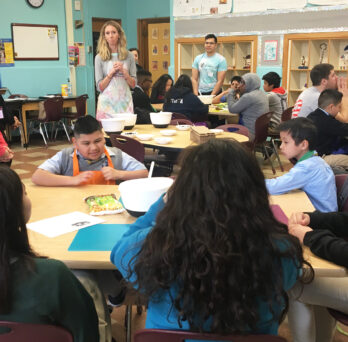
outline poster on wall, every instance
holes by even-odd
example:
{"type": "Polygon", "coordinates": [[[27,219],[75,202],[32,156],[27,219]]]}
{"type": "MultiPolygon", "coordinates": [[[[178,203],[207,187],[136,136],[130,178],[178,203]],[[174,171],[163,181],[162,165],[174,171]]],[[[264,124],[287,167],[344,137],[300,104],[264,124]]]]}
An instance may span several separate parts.
{"type": "Polygon", "coordinates": [[[266,40],[264,46],[264,61],[277,61],[277,55],[278,45],[278,41],[276,40],[266,40]]]}
{"type": "Polygon", "coordinates": [[[208,14],[217,14],[230,13],[232,9],[232,0],[204,0],[206,1],[202,1],[202,6],[201,13],[205,15],[208,14]]]}
{"type": "Polygon", "coordinates": [[[13,43],[12,39],[0,39],[0,67],[13,67],[14,65],[13,47],[13,43]]]}
{"type": "Polygon", "coordinates": [[[233,0],[233,13],[254,12],[263,12],[268,10],[281,9],[298,9],[303,8],[307,5],[307,0],[294,0],[290,1],[286,0],[247,0],[249,1],[241,0],[233,0]]]}
{"type": "Polygon", "coordinates": [[[199,15],[201,14],[202,0],[174,0],[173,5],[173,15],[177,17],[184,16],[194,16],[199,15]]]}

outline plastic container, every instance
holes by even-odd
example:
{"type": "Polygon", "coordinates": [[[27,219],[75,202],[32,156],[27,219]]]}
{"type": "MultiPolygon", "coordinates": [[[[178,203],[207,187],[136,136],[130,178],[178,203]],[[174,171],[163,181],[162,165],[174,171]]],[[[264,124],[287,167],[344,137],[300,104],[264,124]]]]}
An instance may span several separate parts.
{"type": "Polygon", "coordinates": [[[61,87],[61,95],[64,96],[68,96],[68,85],[66,84],[62,84],[61,87]]]}

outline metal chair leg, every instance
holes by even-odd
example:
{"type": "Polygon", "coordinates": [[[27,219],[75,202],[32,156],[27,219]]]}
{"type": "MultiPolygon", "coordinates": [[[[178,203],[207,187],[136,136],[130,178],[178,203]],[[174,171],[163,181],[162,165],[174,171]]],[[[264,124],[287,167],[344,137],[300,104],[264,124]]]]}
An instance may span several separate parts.
{"type": "Polygon", "coordinates": [[[67,137],[69,142],[70,142],[70,138],[65,125],[63,121],[60,121],[62,124],[67,137]]]}
{"type": "Polygon", "coordinates": [[[43,138],[44,142],[47,148],[47,146],[48,146],[46,141],[44,133],[42,127],[42,123],[40,123],[39,126],[39,131],[41,135],[43,138]]]}
{"type": "Polygon", "coordinates": [[[130,304],[126,306],[126,317],[127,321],[126,330],[126,342],[131,342],[131,332],[132,314],[132,305],[130,304]]]}
{"type": "Polygon", "coordinates": [[[266,156],[270,163],[272,170],[273,174],[276,174],[276,171],[271,160],[267,150],[267,147],[263,144],[262,146],[265,152],[266,156]]]}
{"type": "Polygon", "coordinates": [[[273,139],[271,137],[271,141],[273,149],[274,152],[278,161],[281,171],[284,172],[284,169],[282,163],[281,163],[279,155],[275,144],[273,139]]]}

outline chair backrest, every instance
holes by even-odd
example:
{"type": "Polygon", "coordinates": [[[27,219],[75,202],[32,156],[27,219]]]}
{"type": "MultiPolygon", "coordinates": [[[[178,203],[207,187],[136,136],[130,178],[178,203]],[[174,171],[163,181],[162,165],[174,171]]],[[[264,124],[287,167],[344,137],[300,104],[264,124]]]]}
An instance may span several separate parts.
{"type": "Polygon", "coordinates": [[[224,124],[226,125],[221,125],[215,128],[219,129],[223,129],[226,132],[232,132],[244,135],[248,137],[249,137],[249,132],[248,128],[242,125],[236,124],[224,124]]]}
{"type": "Polygon", "coordinates": [[[329,308],[327,308],[328,311],[332,317],[333,317],[339,322],[347,326],[348,326],[348,314],[343,313],[339,311],[329,308]]]}
{"type": "Polygon", "coordinates": [[[27,95],[21,94],[12,94],[7,98],[11,99],[20,98],[27,99],[28,97],[27,95]]]}
{"type": "Polygon", "coordinates": [[[172,118],[172,120],[177,119],[182,119],[189,120],[189,119],[186,115],[179,113],[174,113],[173,111],[172,116],[171,120],[172,118]]]}
{"type": "Polygon", "coordinates": [[[209,340],[220,341],[243,342],[287,342],[284,338],[278,336],[270,335],[242,335],[244,336],[236,335],[220,335],[204,333],[198,333],[180,330],[164,330],[148,329],[144,329],[139,331],[135,333],[134,338],[134,342],[183,342],[186,340],[209,340]]]}
{"type": "Polygon", "coordinates": [[[6,328],[7,332],[4,333],[0,333],[0,341],[5,342],[33,341],[38,342],[73,342],[73,338],[71,334],[65,329],[61,327],[52,325],[36,324],[25,323],[13,322],[0,321],[0,326],[6,328]]]}
{"type": "Polygon", "coordinates": [[[193,124],[190,120],[184,119],[172,119],[170,123],[170,125],[193,125],[193,124]]]}
{"type": "Polygon", "coordinates": [[[60,120],[62,116],[63,106],[63,98],[61,97],[57,97],[53,98],[50,98],[44,101],[44,108],[46,113],[46,117],[44,120],[45,122],[58,121],[60,120]]]}
{"type": "Polygon", "coordinates": [[[86,94],[84,94],[76,98],[75,103],[77,111],[77,115],[76,118],[78,118],[86,115],[87,108],[86,106],[86,102],[88,98],[88,95],[86,94]]]}
{"type": "Polygon", "coordinates": [[[338,209],[340,211],[348,212],[348,174],[337,174],[339,175],[335,175],[336,187],[337,191],[338,209]]]}
{"type": "Polygon", "coordinates": [[[284,122],[290,120],[292,116],[292,111],[294,107],[292,107],[294,106],[290,107],[284,110],[281,116],[281,122],[284,122]]]}
{"type": "Polygon", "coordinates": [[[124,136],[117,134],[109,133],[110,140],[113,147],[116,147],[141,162],[144,162],[145,153],[145,149],[142,143],[132,138],[125,136],[124,136]]]}
{"type": "Polygon", "coordinates": [[[267,138],[268,134],[268,128],[272,114],[272,112],[269,112],[264,114],[257,118],[255,122],[255,134],[254,145],[261,144],[265,142],[267,138]]]}

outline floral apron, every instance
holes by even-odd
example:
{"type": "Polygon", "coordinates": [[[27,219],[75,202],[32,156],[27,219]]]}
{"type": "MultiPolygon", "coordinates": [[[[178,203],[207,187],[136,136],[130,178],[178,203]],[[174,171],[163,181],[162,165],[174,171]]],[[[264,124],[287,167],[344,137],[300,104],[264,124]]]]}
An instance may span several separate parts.
{"type": "MultiPolygon", "coordinates": [[[[109,83],[107,87],[100,94],[98,99],[97,112],[97,119],[113,118],[113,115],[119,113],[133,113],[133,103],[131,91],[129,86],[122,73],[117,73],[112,78],[109,83]]],[[[112,64],[118,60],[115,55],[111,60],[107,62],[107,72],[108,74],[114,65],[112,64]]],[[[124,68],[128,68],[126,64],[124,64],[124,68]]]]}
{"type": "MultiPolygon", "coordinates": [[[[83,183],[84,184],[89,184],[108,185],[114,185],[116,184],[114,180],[106,180],[103,175],[101,171],[90,171],[94,174],[93,175],[88,181],[83,183]]],[[[80,174],[79,168],[79,165],[77,156],[76,149],[74,150],[73,159],[73,176],[78,176],[76,175],[80,174]]],[[[113,164],[109,154],[105,148],[104,149],[104,153],[107,158],[108,162],[108,166],[113,168],[113,164]]]]}

